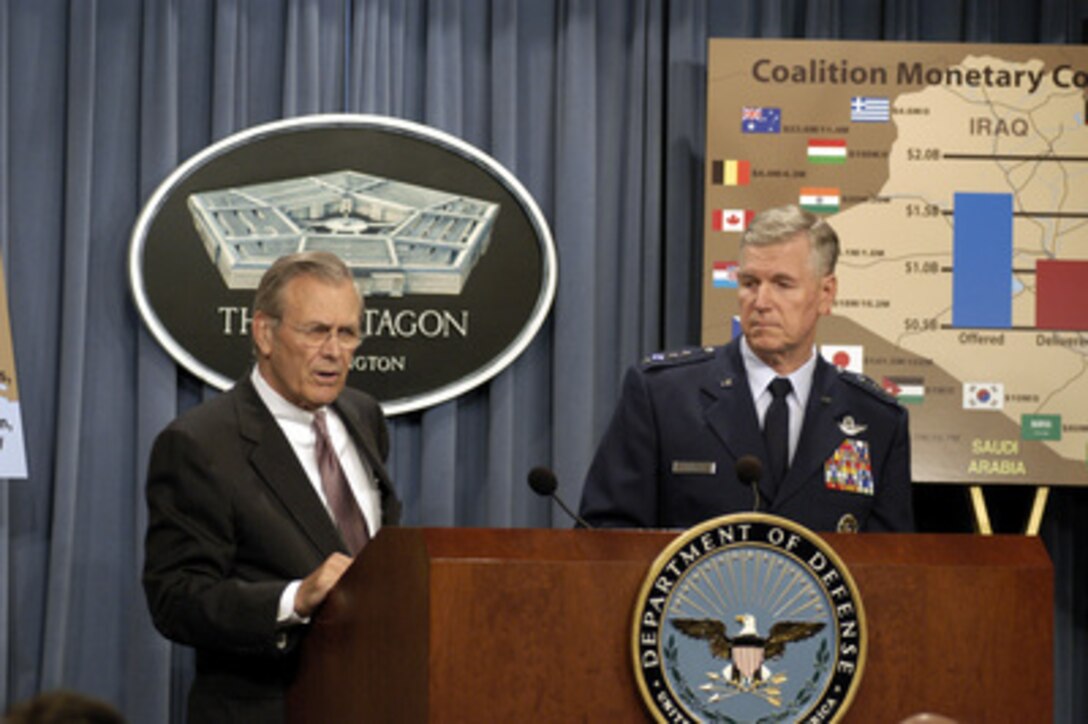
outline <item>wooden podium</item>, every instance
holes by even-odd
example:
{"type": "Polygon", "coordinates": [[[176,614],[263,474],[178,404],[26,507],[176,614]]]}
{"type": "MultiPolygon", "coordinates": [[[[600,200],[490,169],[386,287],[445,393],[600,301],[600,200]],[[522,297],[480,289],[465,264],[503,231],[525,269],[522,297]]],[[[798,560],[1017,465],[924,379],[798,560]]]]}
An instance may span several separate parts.
{"type": "MultiPolygon", "coordinates": [[[[385,528],[359,557],[319,613],[304,644],[299,674],[289,696],[289,722],[648,721],[632,672],[631,621],[633,605],[649,565],[677,533],[598,530],[385,528]]],[[[1041,541],[1036,537],[911,534],[827,535],[823,536],[843,559],[859,587],[869,626],[868,660],[859,691],[844,721],[893,723],[920,712],[940,713],[963,722],[1052,721],[1053,569],[1041,541]]]]}

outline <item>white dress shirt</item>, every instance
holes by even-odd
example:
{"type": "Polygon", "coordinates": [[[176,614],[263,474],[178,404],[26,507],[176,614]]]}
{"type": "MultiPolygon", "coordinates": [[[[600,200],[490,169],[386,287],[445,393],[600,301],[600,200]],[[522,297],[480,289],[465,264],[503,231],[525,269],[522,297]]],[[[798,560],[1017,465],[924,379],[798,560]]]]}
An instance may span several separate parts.
{"type": "MultiPolygon", "coordinates": [[[[808,360],[792,373],[786,376],[792,384],[792,391],[787,395],[786,400],[789,411],[789,459],[791,464],[798,445],[804,419],[804,413],[811,390],[816,363],[816,351],[814,347],[808,360]]],[[[749,346],[746,338],[741,338],[741,354],[760,425],[762,429],[767,411],[772,400],[772,396],[769,386],[774,379],[780,376],[774,369],[761,360],[749,346]]]]}
{"type": "MultiPolygon", "coordinates": [[[[328,503],[321,482],[315,451],[316,437],[313,428],[314,413],[294,405],[273,389],[255,366],[250,377],[259,396],[271,413],[293,449],[315,492],[328,511],[328,503]]],[[[373,474],[353,443],[343,422],[331,407],[324,407],[329,435],[351,489],[366,521],[372,539],[381,527],[381,496],[373,474]]],[[[302,623],[306,621],[294,613],[294,597],[302,581],[292,581],[281,595],[277,621],[281,623],[302,623]]]]}

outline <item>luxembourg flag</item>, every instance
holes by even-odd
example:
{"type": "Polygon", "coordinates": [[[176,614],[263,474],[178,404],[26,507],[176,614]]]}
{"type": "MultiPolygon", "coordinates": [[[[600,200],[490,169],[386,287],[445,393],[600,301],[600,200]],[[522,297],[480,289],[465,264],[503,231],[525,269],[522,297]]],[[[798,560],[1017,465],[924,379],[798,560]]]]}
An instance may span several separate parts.
{"type": "Polygon", "coordinates": [[[839,211],[841,200],[840,189],[831,187],[805,187],[800,190],[799,204],[806,210],[817,213],[832,213],[839,211]]]}
{"type": "Polygon", "coordinates": [[[844,164],[847,158],[847,148],[845,139],[818,139],[814,138],[808,140],[808,148],[807,155],[809,163],[820,164],[844,164]]]}
{"type": "Polygon", "coordinates": [[[738,288],[738,280],[737,275],[739,266],[737,262],[733,261],[714,261],[712,269],[712,286],[715,288],[738,288]]]}
{"type": "Polygon", "coordinates": [[[731,209],[715,209],[712,214],[712,227],[714,231],[733,232],[743,232],[747,227],[754,216],[753,210],[731,209]]]}

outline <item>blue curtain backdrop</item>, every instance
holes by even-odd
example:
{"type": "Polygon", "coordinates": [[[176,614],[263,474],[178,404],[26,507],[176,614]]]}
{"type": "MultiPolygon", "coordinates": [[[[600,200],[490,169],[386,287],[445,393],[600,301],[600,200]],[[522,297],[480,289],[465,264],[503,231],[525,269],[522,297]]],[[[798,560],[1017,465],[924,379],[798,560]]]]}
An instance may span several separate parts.
{"type": "MultiPolygon", "coordinates": [[[[5,707],[40,691],[64,686],[109,700],[133,722],[179,721],[191,668],[191,654],[162,640],[150,626],[138,580],[144,527],[143,474],[151,439],[179,411],[213,394],[175,364],[147,334],[129,296],[125,262],[128,236],[141,204],[176,165],[208,144],[253,124],[315,112],[381,113],[431,124],[482,148],[508,167],[535,196],[553,228],[559,252],[561,282],[551,318],[524,356],[489,384],[451,403],[394,420],[392,469],[411,524],[449,526],[566,526],[568,522],[525,488],[525,472],[537,463],[555,467],[564,497],[575,502],[592,452],[616,399],[622,370],[648,351],[698,342],[706,41],[711,37],[782,37],[1080,44],[1088,3],[1083,0],[629,0],[3,0],[0,4],[0,242],[7,277],[30,473],[27,481],[0,481],[0,703],[5,707]]],[[[1058,721],[1088,721],[1084,681],[1088,679],[1088,490],[1055,490],[1043,529],[1056,573],[1055,709],[1058,721]]],[[[936,528],[970,526],[959,488],[929,487],[919,492],[920,514],[936,528]]],[[[992,491],[1002,507],[1017,508],[1023,501],[1005,491],[992,491]]]]}

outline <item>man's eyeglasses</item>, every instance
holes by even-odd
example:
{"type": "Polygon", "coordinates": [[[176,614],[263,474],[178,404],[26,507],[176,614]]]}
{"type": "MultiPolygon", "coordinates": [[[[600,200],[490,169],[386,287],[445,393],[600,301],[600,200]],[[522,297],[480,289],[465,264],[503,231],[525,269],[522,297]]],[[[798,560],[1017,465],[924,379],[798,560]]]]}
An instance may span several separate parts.
{"type": "Polygon", "coordinates": [[[330,338],[334,339],[340,348],[345,351],[357,349],[363,340],[363,336],[360,330],[354,327],[332,327],[325,324],[316,323],[305,325],[286,324],[301,336],[303,345],[310,348],[319,348],[324,346],[330,338]]]}

